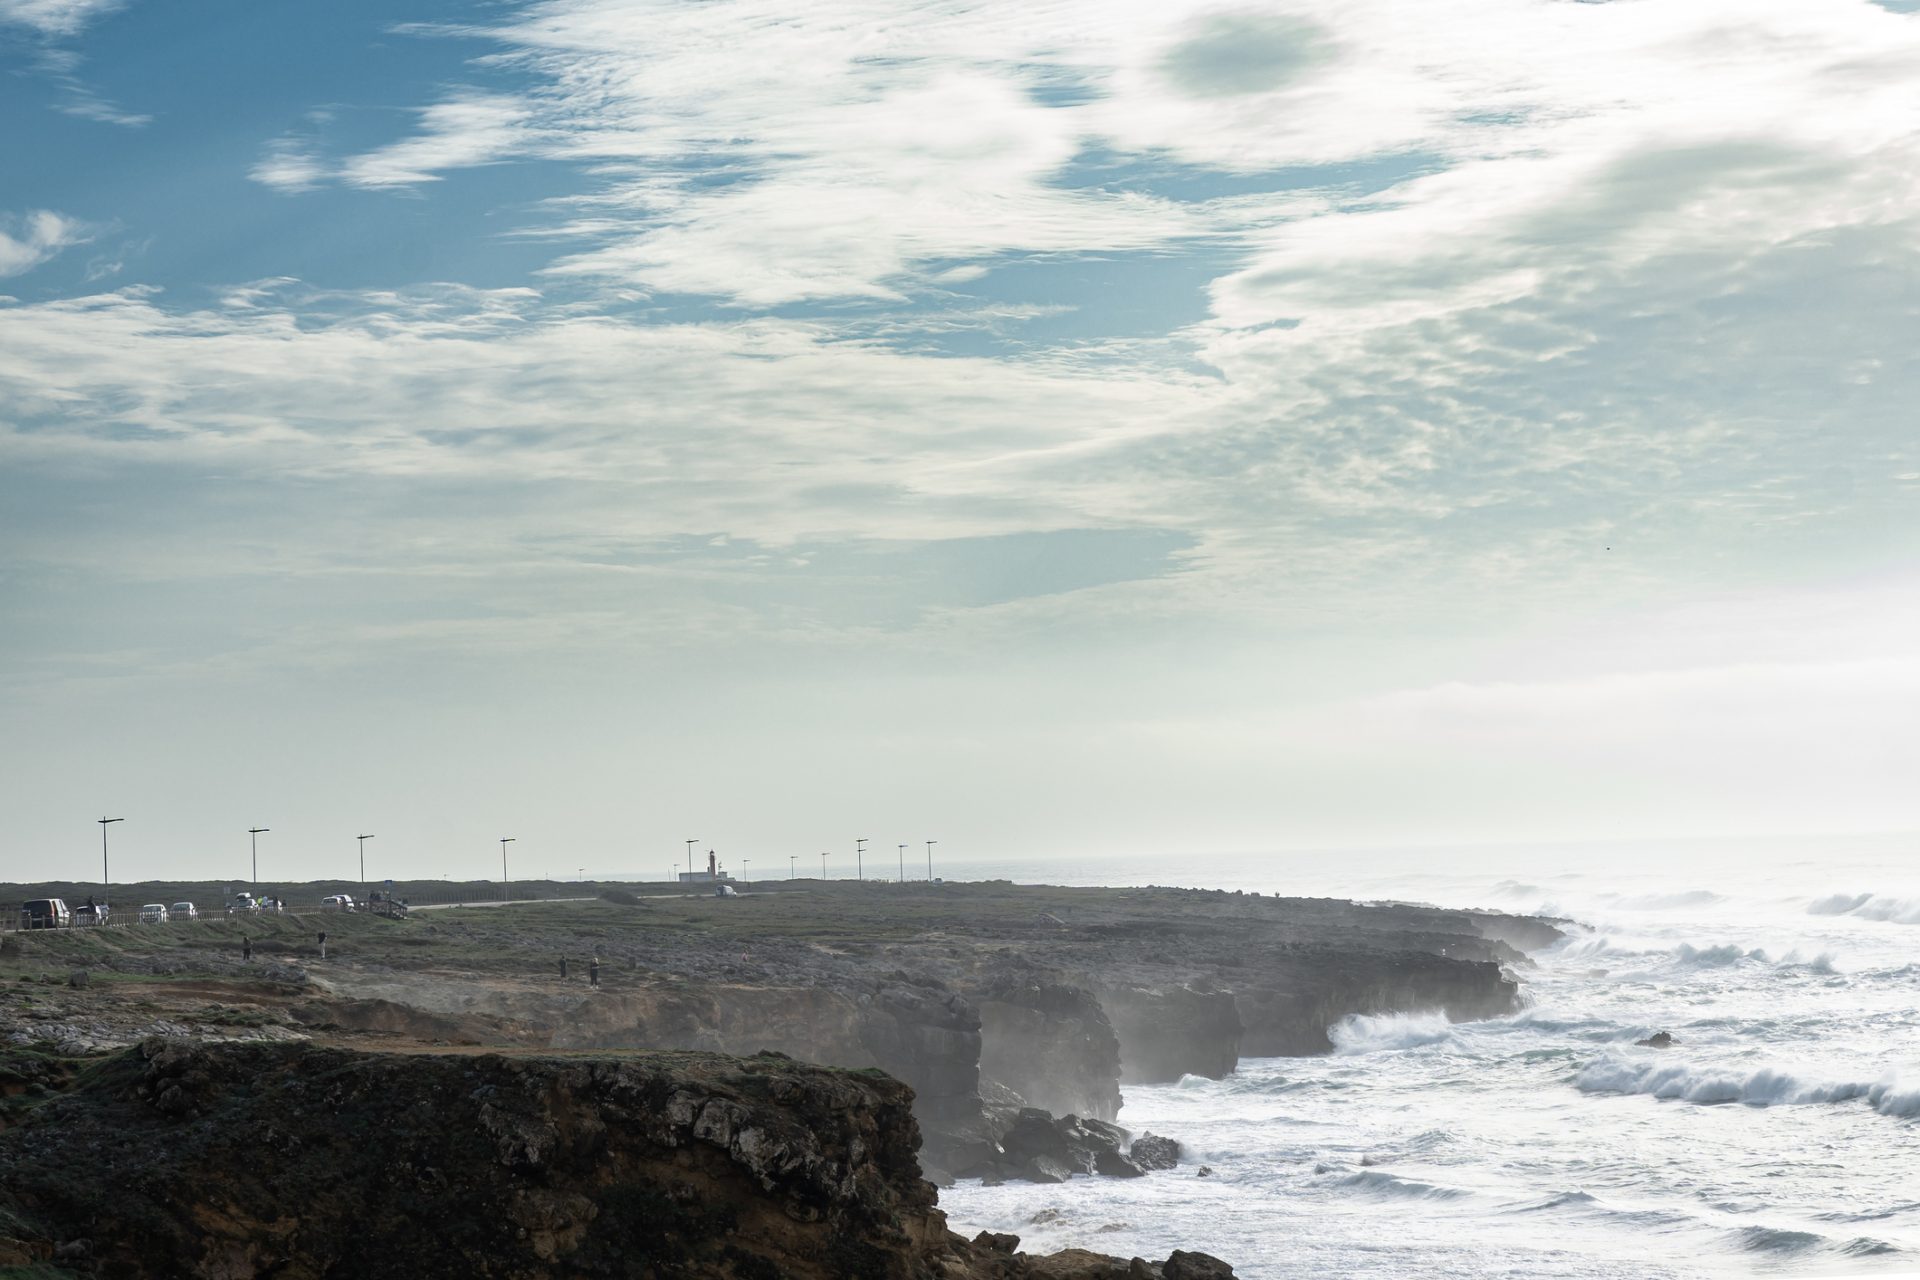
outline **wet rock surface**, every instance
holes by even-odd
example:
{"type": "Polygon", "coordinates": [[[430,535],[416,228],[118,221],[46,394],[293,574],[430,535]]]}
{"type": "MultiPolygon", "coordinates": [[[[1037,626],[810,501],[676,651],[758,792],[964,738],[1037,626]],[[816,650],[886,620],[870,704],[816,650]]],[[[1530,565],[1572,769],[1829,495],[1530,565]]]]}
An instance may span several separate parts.
{"type": "Polygon", "coordinates": [[[1077,1176],[1142,1177],[1152,1170],[1172,1168],[1179,1162],[1179,1143],[1149,1135],[1135,1143],[1126,1129],[1101,1120],[1074,1116],[1056,1117],[1041,1109],[1023,1107],[1011,1115],[997,1115],[998,1141],[974,1163],[963,1168],[957,1176],[997,1182],[1018,1181],[1059,1184],[1077,1176]]]}

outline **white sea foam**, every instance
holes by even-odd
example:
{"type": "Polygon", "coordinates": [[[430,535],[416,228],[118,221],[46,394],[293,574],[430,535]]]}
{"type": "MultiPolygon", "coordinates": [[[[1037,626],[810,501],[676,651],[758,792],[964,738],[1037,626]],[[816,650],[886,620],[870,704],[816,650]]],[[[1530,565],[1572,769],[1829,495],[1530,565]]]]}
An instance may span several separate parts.
{"type": "Polygon", "coordinates": [[[1683,1280],[1764,1270],[1783,1277],[1860,1273],[1920,1256],[1920,1201],[1900,1181],[1920,1132],[1919,878],[1910,842],[1851,861],[1824,847],[1769,862],[1745,852],[1567,874],[1546,860],[1433,873],[1426,858],[1397,881],[1369,867],[1364,897],[1416,897],[1462,908],[1529,910],[1557,898],[1573,935],[1518,972],[1530,1007],[1512,1017],[1449,1026],[1438,1014],[1345,1019],[1329,1030],[1340,1050],[1327,1058],[1245,1060],[1229,1079],[1128,1086],[1120,1123],[1180,1138],[1191,1161],[1139,1180],[1080,1179],[1052,1188],[965,1184],[941,1195],[960,1225],[1031,1235],[1036,1202],[1083,1207],[1071,1230],[1041,1230],[1044,1244],[1162,1257],[1173,1248],[1207,1247],[1252,1280],[1335,1274],[1365,1280],[1452,1280],[1466,1268],[1511,1277],[1583,1276],[1583,1280],[1683,1280]],[[1634,1048],[1630,1042],[1664,1029],[1678,1040],[1668,1051],[1634,1048]]]}
{"type": "Polygon", "coordinates": [[[1420,1199],[1458,1199],[1471,1194],[1462,1189],[1438,1185],[1374,1169],[1365,1169],[1339,1179],[1339,1185],[1382,1197],[1420,1199]]]}
{"type": "Polygon", "coordinates": [[[1438,1011],[1412,1014],[1349,1015],[1328,1028],[1328,1035],[1339,1055],[1354,1055],[1406,1049],[1447,1042],[1455,1039],[1455,1030],[1444,1013],[1438,1011]]]}
{"type": "Polygon", "coordinates": [[[1726,901],[1724,895],[1706,889],[1699,889],[1673,893],[1627,896],[1614,898],[1612,906],[1629,910],[1671,910],[1702,907],[1726,901]]]}
{"type": "Polygon", "coordinates": [[[1734,944],[1723,944],[1705,947],[1696,947],[1687,943],[1681,943],[1673,952],[1679,963],[1689,966],[1714,967],[1734,964],[1744,960],[1766,962],[1769,958],[1766,952],[1760,949],[1746,949],[1734,944]]]}
{"type": "Polygon", "coordinates": [[[1872,1086],[1867,1095],[1872,1106],[1882,1114],[1900,1118],[1920,1118],[1920,1069],[1904,1068],[1890,1073],[1872,1086]]]}
{"type": "Polygon", "coordinates": [[[1809,914],[1820,915],[1841,915],[1851,913],[1867,902],[1874,896],[1870,893],[1857,894],[1833,894],[1810,903],[1806,909],[1809,914]]]}
{"type": "Polygon", "coordinates": [[[1920,924],[1920,899],[1884,896],[1871,893],[1829,895],[1809,903],[1806,909],[1809,914],[1832,916],[1851,916],[1862,919],[1904,924],[1920,924]]]}
{"type": "Polygon", "coordinates": [[[1770,1065],[1749,1071],[1738,1067],[1715,1067],[1665,1057],[1658,1050],[1643,1054],[1610,1053],[1588,1064],[1576,1077],[1577,1088],[1590,1093],[1641,1094],[1708,1105],[1738,1103],[1752,1106],[1803,1105],[1840,1102],[1867,1097],[1874,1086],[1867,1082],[1822,1080],[1770,1065]]]}

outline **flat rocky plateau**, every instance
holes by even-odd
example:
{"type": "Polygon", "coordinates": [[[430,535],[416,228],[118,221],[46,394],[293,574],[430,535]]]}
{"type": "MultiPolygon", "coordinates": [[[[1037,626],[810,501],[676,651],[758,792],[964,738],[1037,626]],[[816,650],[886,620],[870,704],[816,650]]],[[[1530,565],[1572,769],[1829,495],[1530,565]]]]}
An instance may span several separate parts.
{"type": "MultiPolygon", "coordinates": [[[[1010,1236],[963,1241],[946,1230],[927,1179],[1193,1175],[1158,1158],[1133,1162],[1115,1120],[1126,1084],[1230,1073],[1241,1057],[1327,1053],[1329,1026],[1348,1014],[1440,1010],[1459,1021],[1517,1009],[1527,952],[1559,938],[1554,922],[1491,913],[1183,890],[795,881],[726,899],[606,885],[600,900],[418,911],[408,920],[313,912],[0,936],[0,1268],[0,1275],[377,1276],[1123,1276],[1186,1280],[1231,1273],[1198,1253],[1153,1263],[1072,1253],[1029,1259],[1010,1236]]],[[[144,901],[218,901],[210,886],[148,885],[131,890],[144,901]]],[[[296,904],[333,888],[286,892],[296,904]]],[[[14,902],[49,890],[15,886],[14,902]]]]}

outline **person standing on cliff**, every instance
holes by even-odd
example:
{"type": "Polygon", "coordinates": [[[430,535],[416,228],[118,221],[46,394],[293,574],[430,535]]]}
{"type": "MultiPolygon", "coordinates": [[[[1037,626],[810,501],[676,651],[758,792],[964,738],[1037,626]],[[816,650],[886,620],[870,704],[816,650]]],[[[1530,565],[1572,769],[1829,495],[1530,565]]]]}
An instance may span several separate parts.
{"type": "Polygon", "coordinates": [[[569,970],[568,959],[563,955],[559,960],[559,976],[563,981],[567,979],[569,970]]]}
{"type": "Polygon", "coordinates": [[[597,988],[599,983],[600,964],[596,955],[590,958],[589,967],[589,975],[590,987],[597,988]]]}
{"type": "Polygon", "coordinates": [[[244,962],[250,962],[252,954],[251,940],[249,936],[243,934],[242,939],[242,957],[244,962]]]}
{"type": "Polygon", "coordinates": [[[329,935],[325,932],[318,933],[319,957],[324,960],[326,957],[326,946],[329,935]]]}

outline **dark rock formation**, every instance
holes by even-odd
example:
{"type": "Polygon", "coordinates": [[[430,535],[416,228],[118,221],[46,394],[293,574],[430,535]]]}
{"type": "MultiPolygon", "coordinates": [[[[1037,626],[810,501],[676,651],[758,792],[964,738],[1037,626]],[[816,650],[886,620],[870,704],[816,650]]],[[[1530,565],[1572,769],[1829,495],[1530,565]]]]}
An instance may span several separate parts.
{"type": "Polygon", "coordinates": [[[1507,1015],[1520,1008],[1519,985],[1491,960],[1469,960],[1419,951],[1373,951],[1334,957],[1319,951],[1291,950],[1273,954],[1235,990],[1235,1002],[1244,1026],[1240,1052],[1248,1057],[1311,1056],[1331,1052],[1328,1029],[1347,1015],[1442,1010],[1455,1022],[1507,1015]]]}
{"type": "Polygon", "coordinates": [[[1671,1047],[1679,1042],[1668,1032],[1660,1031],[1646,1038],[1635,1041],[1636,1047],[1649,1047],[1659,1049],[1663,1049],[1671,1047]]]}
{"type": "MultiPolygon", "coordinates": [[[[361,1053],[302,1045],[211,1045],[155,1039],[104,1063],[0,1137],[0,1262],[58,1264],[36,1273],[239,1280],[249,1277],[675,1277],[744,1280],[1087,1280],[1128,1274],[1128,1262],[1088,1254],[1036,1259],[1017,1253],[1012,1236],[968,1242],[947,1231],[930,1186],[918,1176],[910,1091],[882,1075],[811,1067],[776,1056],[740,1059],[690,1053],[554,1057],[361,1053]]],[[[1231,1275],[1183,1253],[1143,1273],[1164,1277],[1231,1275]]]]}
{"type": "Polygon", "coordinates": [[[1105,1011],[1091,992],[1076,986],[1014,978],[968,992],[979,1014],[981,1043],[980,1073],[1011,1089],[1031,1105],[1058,1114],[1077,1114],[1111,1122],[1120,1109],[1121,1055],[1119,1041],[1105,1011]]]}
{"type": "Polygon", "coordinates": [[[1133,1141],[1128,1150],[1129,1157],[1141,1169],[1151,1171],[1163,1170],[1176,1167],[1182,1154],[1181,1144],[1176,1140],[1146,1132],[1133,1141]]]}
{"type": "MultiPolygon", "coordinates": [[[[1129,1131],[1111,1123],[1069,1115],[1058,1119],[1042,1109],[1022,1107],[1012,1117],[999,1117],[1000,1135],[996,1151],[963,1169],[960,1176],[998,1182],[1023,1180],[1040,1183],[1059,1183],[1081,1174],[1127,1178],[1144,1176],[1148,1169],[1127,1154],[1129,1131]]],[[[1150,1146],[1152,1154],[1165,1149],[1150,1146]]]]}
{"type": "Polygon", "coordinates": [[[1233,994],[1223,990],[1204,990],[1185,985],[1109,987],[1098,993],[1121,1045],[1121,1081],[1131,1083],[1172,1083],[1187,1074],[1219,1079],[1231,1073],[1239,1060],[1243,1027],[1233,994]]]}

